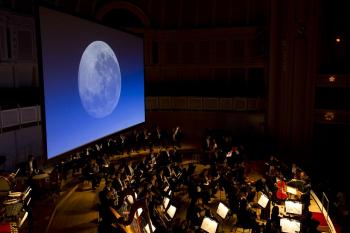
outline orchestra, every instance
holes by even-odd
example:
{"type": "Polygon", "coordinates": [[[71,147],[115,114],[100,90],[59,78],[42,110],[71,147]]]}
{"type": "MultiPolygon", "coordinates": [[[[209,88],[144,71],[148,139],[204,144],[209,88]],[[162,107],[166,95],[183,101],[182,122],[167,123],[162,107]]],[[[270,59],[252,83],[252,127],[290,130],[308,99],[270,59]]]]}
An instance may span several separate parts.
{"type": "MultiPolygon", "coordinates": [[[[33,190],[47,191],[44,184],[47,180],[57,183],[66,176],[61,175],[70,168],[75,175],[80,170],[82,179],[90,181],[93,190],[97,189],[102,182],[104,186],[98,194],[99,202],[99,233],[112,232],[132,232],[133,223],[143,228],[145,223],[153,226],[155,232],[163,232],[167,229],[181,229],[189,232],[199,230],[204,217],[209,217],[219,222],[219,217],[211,211],[213,200],[224,200],[229,209],[228,218],[232,226],[250,228],[254,232],[261,232],[262,228],[271,233],[280,232],[277,222],[283,218],[304,222],[304,218],[308,213],[311,186],[309,177],[300,168],[293,165],[291,172],[287,173],[281,168],[285,166],[273,155],[265,164],[265,171],[260,178],[255,180],[247,176],[244,146],[229,144],[233,142],[226,137],[223,141],[215,140],[214,136],[206,136],[204,156],[208,153],[210,164],[200,164],[203,168],[198,169],[197,164],[183,164],[176,153],[180,153],[179,148],[168,146],[162,147],[160,142],[155,142],[159,147],[153,147],[142,157],[112,157],[111,153],[123,147],[130,149],[127,134],[114,138],[105,144],[101,143],[86,150],[86,153],[77,153],[55,168],[49,175],[34,168],[32,157],[30,160],[32,165],[28,165],[28,174],[33,190]],[[189,205],[185,206],[186,220],[181,220],[176,217],[176,208],[180,207],[176,200],[180,196],[186,196],[189,205]],[[126,145],[119,147],[116,143],[118,137],[126,145]],[[137,211],[142,206],[147,206],[147,210],[137,211]],[[299,206],[303,206],[300,211],[295,209],[299,206]],[[147,212],[149,216],[144,216],[142,212],[147,212]],[[166,197],[168,204],[163,203],[166,197]],[[224,144],[226,149],[222,148],[224,144]]],[[[6,207],[6,216],[16,216],[15,212],[19,209],[27,208],[23,201],[13,200],[15,193],[22,197],[24,192],[14,192],[13,174],[7,178],[0,177],[8,183],[5,189],[7,197],[2,202],[6,207]]],[[[148,139],[159,139],[159,127],[153,133],[158,136],[154,137],[150,134],[148,139]]],[[[143,140],[137,142],[148,143],[143,140]]],[[[137,132],[133,131],[134,137],[137,132]]],[[[19,216],[17,223],[21,220],[19,216]]]]}

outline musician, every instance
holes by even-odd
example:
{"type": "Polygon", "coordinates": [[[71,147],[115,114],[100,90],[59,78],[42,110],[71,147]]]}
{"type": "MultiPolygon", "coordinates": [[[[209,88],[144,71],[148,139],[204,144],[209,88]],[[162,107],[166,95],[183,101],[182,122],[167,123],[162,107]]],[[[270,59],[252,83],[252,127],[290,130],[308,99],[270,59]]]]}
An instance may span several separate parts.
{"type": "Polygon", "coordinates": [[[133,169],[131,160],[130,159],[127,163],[127,167],[126,165],[125,170],[127,176],[129,179],[133,177],[134,175],[134,169],[133,169]]]}
{"type": "Polygon", "coordinates": [[[99,193],[99,197],[101,205],[108,205],[108,200],[109,202],[111,198],[113,198],[117,197],[117,193],[113,187],[112,182],[107,180],[105,184],[105,186],[103,190],[99,193]]]}
{"type": "Polygon", "coordinates": [[[164,174],[164,170],[162,169],[160,169],[157,175],[157,178],[158,188],[162,190],[167,186],[169,185],[168,180],[164,174]]]}
{"type": "Polygon", "coordinates": [[[113,180],[112,185],[117,192],[119,192],[125,189],[125,185],[121,178],[121,173],[119,172],[117,172],[113,180]]]}
{"type": "Polygon", "coordinates": [[[248,203],[247,199],[246,198],[247,194],[245,191],[242,195],[239,206],[238,214],[237,215],[238,221],[238,225],[239,225],[243,227],[247,227],[252,228],[253,232],[259,232],[259,226],[257,222],[256,221],[257,215],[255,211],[248,203]]]}
{"type": "Polygon", "coordinates": [[[190,225],[197,227],[198,227],[201,225],[202,213],[203,209],[204,209],[202,204],[199,199],[196,200],[192,199],[187,210],[186,215],[186,220],[189,221],[190,225]]]}
{"type": "Polygon", "coordinates": [[[85,175],[87,178],[87,179],[91,180],[92,185],[92,189],[95,190],[97,186],[98,186],[100,182],[99,171],[99,167],[95,159],[91,159],[89,163],[85,169],[85,175]]]}
{"type": "Polygon", "coordinates": [[[113,192],[112,190],[111,190],[107,192],[106,196],[106,200],[102,205],[102,202],[99,210],[100,216],[102,220],[99,225],[98,229],[98,233],[125,233],[125,232],[122,227],[118,224],[118,220],[124,219],[122,217],[119,219],[113,214],[112,210],[116,205],[116,197],[113,192]]]}
{"type": "Polygon", "coordinates": [[[148,196],[149,201],[148,202],[148,206],[150,218],[152,222],[152,223],[156,228],[156,232],[167,232],[167,227],[165,223],[161,217],[162,216],[158,210],[159,205],[157,203],[155,195],[153,192],[150,192],[148,196]]]}
{"type": "Polygon", "coordinates": [[[38,172],[38,167],[37,162],[33,154],[30,154],[28,157],[28,159],[26,163],[26,172],[29,177],[31,177],[37,174],[38,172]]]}
{"type": "Polygon", "coordinates": [[[266,179],[264,178],[262,178],[258,180],[255,183],[256,191],[259,192],[261,191],[262,192],[268,196],[270,197],[272,193],[269,188],[266,182],[266,179]]]}
{"type": "Polygon", "coordinates": [[[177,126],[173,131],[172,137],[173,145],[179,147],[179,148],[181,147],[180,142],[182,137],[182,133],[180,127],[181,126],[177,126]]]}
{"type": "Polygon", "coordinates": [[[209,200],[210,202],[211,192],[211,180],[209,178],[209,171],[208,169],[204,169],[200,175],[200,181],[201,193],[202,199],[204,204],[208,204],[209,200]]]}
{"type": "Polygon", "coordinates": [[[274,206],[272,209],[271,216],[272,217],[268,219],[266,224],[264,233],[278,233],[282,232],[280,224],[279,210],[278,206],[274,206]]]}
{"type": "Polygon", "coordinates": [[[208,164],[210,159],[209,154],[211,153],[209,153],[211,145],[211,137],[212,136],[208,135],[203,139],[202,145],[203,153],[204,154],[202,160],[203,158],[202,163],[204,164],[208,164]]]}

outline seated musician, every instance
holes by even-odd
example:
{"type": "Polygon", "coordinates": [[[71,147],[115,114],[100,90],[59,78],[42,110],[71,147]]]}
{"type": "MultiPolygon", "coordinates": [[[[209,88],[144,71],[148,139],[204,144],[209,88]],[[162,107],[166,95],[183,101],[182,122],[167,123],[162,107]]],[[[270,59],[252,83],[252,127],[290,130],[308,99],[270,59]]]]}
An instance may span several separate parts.
{"type": "Polygon", "coordinates": [[[243,195],[240,201],[239,208],[237,216],[238,220],[238,225],[243,227],[246,228],[252,228],[253,230],[253,232],[259,232],[259,226],[256,220],[257,216],[256,212],[255,211],[249,204],[247,200],[243,195]]]}
{"type": "Polygon", "coordinates": [[[195,199],[197,200],[192,199],[187,209],[186,215],[186,219],[192,227],[197,228],[199,228],[201,224],[201,221],[204,215],[204,210],[203,201],[202,203],[201,199],[195,199]]]}
{"type": "Polygon", "coordinates": [[[148,207],[150,218],[152,222],[152,223],[156,228],[156,232],[167,232],[167,226],[163,219],[162,220],[162,215],[160,212],[160,205],[157,203],[156,198],[156,194],[155,194],[152,192],[151,191],[148,195],[148,207]]]}
{"type": "Polygon", "coordinates": [[[109,190],[111,191],[108,191],[105,197],[106,198],[104,202],[103,203],[101,202],[100,212],[100,216],[102,219],[98,228],[98,233],[123,233],[125,232],[123,228],[118,224],[118,220],[116,216],[114,215],[112,210],[116,205],[117,198],[113,190],[109,190]]]}
{"type": "Polygon", "coordinates": [[[117,192],[119,192],[125,189],[126,187],[121,177],[121,172],[117,172],[113,180],[112,185],[117,192]]]}
{"type": "Polygon", "coordinates": [[[280,224],[279,209],[279,207],[278,206],[274,206],[272,209],[271,216],[272,217],[268,219],[266,224],[264,233],[278,233],[282,232],[280,224]]]}
{"type": "Polygon", "coordinates": [[[99,167],[95,159],[91,159],[89,163],[86,168],[86,175],[89,180],[91,180],[92,186],[92,188],[94,191],[99,184],[100,182],[99,170],[99,167]]]}
{"type": "Polygon", "coordinates": [[[171,189],[175,191],[176,190],[177,182],[177,175],[174,170],[172,166],[172,164],[168,164],[164,169],[164,174],[166,178],[169,185],[170,185],[171,189]]]}
{"type": "Polygon", "coordinates": [[[165,187],[169,186],[169,184],[168,180],[164,174],[164,170],[162,169],[160,169],[157,175],[157,181],[158,187],[162,193],[165,187]]]}
{"type": "Polygon", "coordinates": [[[210,202],[211,192],[211,180],[209,178],[209,173],[208,169],[204,169],[202,173],[200,174],[200,178],[201,196],[204,204],[208,204],[209,200],[210,202]]]}

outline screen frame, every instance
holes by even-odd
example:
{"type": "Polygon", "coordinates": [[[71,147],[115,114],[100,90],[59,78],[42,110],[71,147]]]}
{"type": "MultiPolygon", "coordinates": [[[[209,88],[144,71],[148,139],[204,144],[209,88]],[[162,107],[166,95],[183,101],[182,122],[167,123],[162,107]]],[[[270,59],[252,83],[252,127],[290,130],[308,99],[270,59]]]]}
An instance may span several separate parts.
{"type": "Polygon", "coordinates": [[[59,9],[47,4],[39,3],[36,0],[33,7],[34,22],[35,24],[35,36],[37,57],[38,73],[39,78],[40,102],[41,109],[40,113],[41,117],[42,135],[42,149],[43,153],[41,156],[41,160],[54,163],[68,157],[73,153],[77,153],[86,147],[90,147],[90,146],[114,136],[118,135],[139,127],[146,124],[146,108],[145,75],[145,41],[144,34],[142,35],[136,33],[122,28],[116,27],[112,27],[101,22],[94,18],[86,17],[71,12],[69,13],[65,12],[59,9]],[[62,153],[49,158],[48,157],[47,131],[46,122],[46,115],[45,94],[43,66],[43,53],[41,45],[42,43],[40,21],[41,20],[39,10],[41,8],[51,10],[64,15],[74,17],[78,19],[104,27],[113,30],[117,30],[142,39],[143,52],[142,56],[143,64],[143,85],[144,97],[143,101],[144,113],[144,121],[128,127],[113,133],[105,135],[101,137],[85,143],[62,153]]]}

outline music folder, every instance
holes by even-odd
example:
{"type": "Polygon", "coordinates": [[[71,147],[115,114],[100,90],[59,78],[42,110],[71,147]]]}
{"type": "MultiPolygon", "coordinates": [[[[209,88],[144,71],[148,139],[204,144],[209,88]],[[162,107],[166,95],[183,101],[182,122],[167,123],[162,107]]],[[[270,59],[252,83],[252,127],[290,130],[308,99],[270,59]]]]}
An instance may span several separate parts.
{"type": "Polygon", "coordinates": [[[217,213],[221,218],[225,219],[229,210],[229,208],[222,203],[220,202],[217,209],[217,213]]]}
{"type": "Polygon", "coordinates": [[[269,198],[263,193],[262,193],[258,201],[258,203],[262,208],[266,208],[267,205],[269,201],[269,198]]]}
{"type": "Polygon", "coordinates": [[[280,224],[282,232],[291,233],[295,233],[300,232],[300,229],[301,225],[300,221],[292,219],[286,218],[281,218],[280,220],[280,224]]]}
{"type": "Polygon", "coordinates": [[[208,217],[204,217],[204,218],[201,225],[201,229],[209,233],[215,233],[217,229],[218,225],[218,223],[214,220],[208,217]]]}
{"type": "Polygon", "coordinates": [[[286,213],[290,214],[301,215],[302,215],[302,210],[303,204],[301,202],[293,201],[285,201],[285,209],[286,213]]]}

